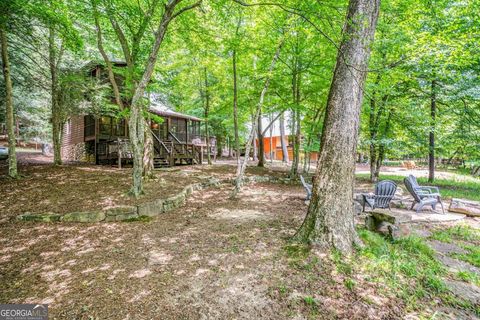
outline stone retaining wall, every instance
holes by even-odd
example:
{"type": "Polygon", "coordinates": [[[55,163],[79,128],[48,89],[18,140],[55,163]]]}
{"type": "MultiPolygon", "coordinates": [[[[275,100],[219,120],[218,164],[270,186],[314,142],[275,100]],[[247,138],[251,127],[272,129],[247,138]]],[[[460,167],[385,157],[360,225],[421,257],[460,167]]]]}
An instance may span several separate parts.
{"type": "Polygon", "coordinates": [[[211,178],[206,181],[189,185],[184,188],[180,193],[165,199],[161,199],[134,206],[120,206],[105,208],[98,210],[78,212],[72,212],[64,214],[59,214],[51,212],[39,213],[40,214],[27,213],[17,216],[17,220],[22,221],[51,222],[85,222],[89,223],[96,222],[115,222],[129,220],[144,217],[153,217],[180,207],[184,205],[187,198],[190,195],[196,190],[200,190],[208,187],[220,185],[220,180],[211,178]]]}
{"type": "MultiPolygon", "coordinates": [[[[118,206],[89,211],[75,212],[60,214],[51,212],[39,213],[27,213],[17,216],[17,220],[22,221],[49,222],[82,222],[86,223],[101,222],[114,222],[130,220],[142,217],[153,217],[180,207],[184,205],[188,196],[189,196],[195,191],[214,186],[218,186],[222,183],[231,184],[235,182],[235,178],[220,180],[210,177],[206,181],[189,185],[184,188],[180,193],[165,199],[160,199],[134,206],[118,206]]],[[[265,182],[290,184],[295,182],[295,180],[268,176],[246,176],[243,183],[258,182],[265,182]]]]}

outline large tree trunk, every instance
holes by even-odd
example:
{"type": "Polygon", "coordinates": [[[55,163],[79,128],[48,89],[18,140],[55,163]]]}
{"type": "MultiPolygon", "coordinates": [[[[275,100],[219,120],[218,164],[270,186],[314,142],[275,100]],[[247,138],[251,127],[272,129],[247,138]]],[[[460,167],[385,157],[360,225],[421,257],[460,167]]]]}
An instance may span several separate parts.
{"type": "Polygon", "coordinates": [[[285,122],[283,113],[282,113],[279,120],[280,131],[280,135],[282,152],[282,162],[284,163],[288,163],[289,161],[289,156],[288,154],[286,138],[285,133],[285,122]]]}
{"type": "Polygon", "coordinates": [[[303,242],[315,244],[327,249],[336,249],[345,254],[351,253],[354,242],[359,241],[354,225],[353,195],[354,185],[355,158],[359,124],[359,117],[363,96],[363,89],[368,66],[371,44],[373,40],[380,6],[380,0],[350,0],[342,40],[337,57],[336,65],[327,103],[326,115],[323,128],[318,166],[313,184],[313,194],[305,220],[295,236],[296,240],[303,242]]]}
{"type": "Polygon", "coordinates": [[[63,117],[61,116],[61,112],[58,97],[58,70],[57,66],[58,60],[56,47],[55,42],[55,32],[52,26],[49,29],[48,48],[49,46],[49,65],[51,81],[51,113],[52,135],[53,149],[54,161],[54,165],[62,165],[61,152],[61,143],[63,123],[63,117]]]}
{"type": "Polygon", "coordinates": [[[144,171],[143,174],[144,178],[153,178],[154,162],[154,144],[153,137],[151,129],[151,119],[148,119],[145,123],[145,140],[143,160],[144,171]]]}
{"type": "Polygon", "coordinates": [[[433,183],[435,176],[435,130],[436,122],[435,124],[436,118],[436,81],[432,79],[431,86],[431,108],[430,112],[431,118],[431,122],[429,136],[429,176],[428,181],[433,183]]]}
{"type": "Polygon", "coordinates": [[[10,73],[10,67],[8,54],[7,35],[6,29],[4,25],[0,25],[0,40],[1,48],[2,66],[5,85],[5,89],[6,97],[5,95],[6,109],[6,123],[8,139],[9,165],[8,175],[13,178],[18,178],[17,166],[16,149],[16,143],[14,119],[13,102],[13,88],[10,73]]]}
{"type": "Polygon", "coordinates": [[[132,147],[133,163],[133,183],[131,192],[136,198],[143,193],[143,182],[142,178],[144,173],[143,164],[145,132],[145,121],[143,115],[143,111],[141,106],[132,106],[129,121],[129,133],[130,143],[132,147]]]}

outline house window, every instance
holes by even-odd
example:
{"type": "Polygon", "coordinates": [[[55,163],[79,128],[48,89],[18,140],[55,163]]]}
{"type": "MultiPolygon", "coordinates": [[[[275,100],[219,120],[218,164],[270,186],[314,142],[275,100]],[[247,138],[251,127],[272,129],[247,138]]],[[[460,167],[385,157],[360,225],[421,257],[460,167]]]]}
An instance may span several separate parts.
{"type": "Polygon", "coordinates": [[[113,135],[120,136],[125,136],[125,119],[113,119],[113,126],[115,130],[115,134],[113,135]]]}
{"type": "Polygon", "coordinates": [[[84,130],[84,136],[87,137],[94,136],[95,134],[95,119],[93,116],[89,115],[88,115],[84,117],[84,121],[85,125],[84,130]]]}
{"type": "Polygon", "coordinates": [[[101,116],[99,120],[99,130],[100,134],[105,135],[111,135],[112,133],[112,118],[107,116],[101,116]]]}

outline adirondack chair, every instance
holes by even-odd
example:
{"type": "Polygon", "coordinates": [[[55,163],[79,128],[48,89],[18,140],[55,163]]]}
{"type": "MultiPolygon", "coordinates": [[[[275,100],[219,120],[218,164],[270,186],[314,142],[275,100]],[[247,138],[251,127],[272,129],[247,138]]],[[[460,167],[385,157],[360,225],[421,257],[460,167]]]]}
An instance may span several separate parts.
{"type": "Polygon", "coordinates": [[[301,182],[307,193],[307,197],[306,200],[310,200],[312,195],[312,184],[307,184],[303,176],[301,174],[300,177],[301,182]]]}
{"type": "Polygon", "coordinates": [[[430,194],[434,194],[440,196],[439,188],[435,186],[420,186],[415,176],[411,175],[409,175],[408,178],[412,183],[412,184],[415,189],[419,189],[427,192],[430,194]]]}
{"type": "Polygon", "coordinates": [[[384,180],[379,182],[375,185],[375,194],[362,194],[363,198],[363,212],[365,212],[365,206],[366,204],[370,206],[372,210],[376,208],[387,208],[391,210],[390,203],[394,196],[397,188],[397,185],[392,181],[388,180],[384,180]]]}
{"type": "Polygon", "coordinates": [[[414,199],[410,210],[413,210],[416,204],[418,204],[416,211],[418,214],[424,206],[431,206],[434,211],[436,210],[436,204],[441,204],[442,212],[445,213],[438,187],[419,186],[417,181],[414,176],[410,175],[404,179],[404,183],[407,189],[414,199]]]}

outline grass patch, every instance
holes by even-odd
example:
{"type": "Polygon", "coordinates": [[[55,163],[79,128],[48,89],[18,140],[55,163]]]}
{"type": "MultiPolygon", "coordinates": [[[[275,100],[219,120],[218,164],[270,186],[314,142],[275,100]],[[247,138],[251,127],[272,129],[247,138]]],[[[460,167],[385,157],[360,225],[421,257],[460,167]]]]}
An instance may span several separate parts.
{"type": "Polygon", "coordinates": [[[360,230],[359,234],[366,246],[358,252],[357,264],[371,276],[372,281],[380,283],[384,283],[389,287],[405,302],[408,308],[416,310],[422,307],[420,301],[433,296],[440,297],[444,295],[449,295],[441,278],[446,275],[446,271],[442,265],[434,258],[433,251],[424,243],[423,239],[416,237],[408,237],[393,242],[386,239],[377,234],[364,230],[360,230]]]}
{"type": "MultiPolygon", "coordinates": [[[[476,179],[479,181],[474,181],[470,180],[466,181],[462,181],[453,179],[436,179],[433,183],[429,183],[427,178],[421,177],[417,179],[420,185],[429,186],[427,185],[435,186],[439,187],[441,193],[443,197],[448,198],[461,198],[473,200],[480,201],[480,179],[476,179]]],[[[390,175],[380,174],[380,180],[391,180],[401,185],[403,185],[404,176],[390,175]]],[[[358,181],[364,183],[369,183],[369,174],[357,174],[356,176],[358,181]]]]}
{"type": "Polygon", "coordinates": [[[468,253],[460,254],[453,254],[452,256],[460,260],[462,260],[480,268],[480,250],[477,246],[471,245],[465,245],[463,246],[467,251],[468,249],[468,253]]]}
{"type": "Polygon", "coordinates": [[[472,227],[464,225],[456,225],[458,226],[453,226],[445,229],[437,230],[432,234],[431,238],[437,240],[444,242],[451,243],[451,242],[461,240],[459,241],[474,242],[480,242],[480,232],[472,227]]]}
{"type": "Polygon", "coordinates": [[[467,271],[459,271],[456,275],[458,279],[459,279],[466,282],[471,283],[477,286],[480,286],[480,276],[475,273],[467,271]]]}
{"type": "Polygon", "coordinates": [[[284,245],[284,249],[289,259],[296,260],[302,260],[306,259],[309,255],[310,251],[310,247],[307,245],[300,244],[296,244],[292,243],[285,246],[284,245]]]}

